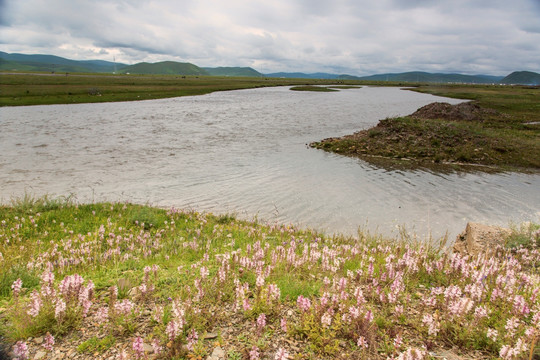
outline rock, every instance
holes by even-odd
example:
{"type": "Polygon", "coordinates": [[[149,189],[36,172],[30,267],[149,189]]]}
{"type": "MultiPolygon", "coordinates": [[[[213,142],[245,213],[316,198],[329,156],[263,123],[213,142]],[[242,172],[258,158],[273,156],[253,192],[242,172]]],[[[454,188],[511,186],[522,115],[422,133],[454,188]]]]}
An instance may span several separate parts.
{"type": "Polygon", "coordinates": [[[148,344],[144,343],[143,344],[143,351],[146,353],[152,353],[154,350],[152,346],[148,344]]]}
{"type": "Polygon", "coordinates": [[[483,253],[489,254],[495,250],[500,245],[504,245],[505,240],[511,233],[510,229],[476,223],[467,223],[465,231],[457,236],[456,241],[453,248],[454,252],[460,253],[462,255],[475,255],[483,253]]]}
{"type": "Polygon", "coordinates": [[[204,335],[204,339],[214,339],[218,337],[218,334],[216,333],[207,333],[204,335]]]}
{"type": "Polygon", "coordinates": [[[219,346],[215,348],[214,349],[212,353],[207,359],[208,360],[221,360],[225,359],[225,354],[224,350],[220,347],[219,346]]]}
{"type": "Polygon", "coordinates": [[[33,359],[35,360],[39,360],[44,358],[46,356],[46,352],[41,350],[38,350],[33,359]]]}
{"type": "Polygon", "coordinates": [[[40,344],[42,344],[44,340],[43,336],[39,336],[41,337],[36,337],[34,340],[35,343],[39,345],[40,344]]]}

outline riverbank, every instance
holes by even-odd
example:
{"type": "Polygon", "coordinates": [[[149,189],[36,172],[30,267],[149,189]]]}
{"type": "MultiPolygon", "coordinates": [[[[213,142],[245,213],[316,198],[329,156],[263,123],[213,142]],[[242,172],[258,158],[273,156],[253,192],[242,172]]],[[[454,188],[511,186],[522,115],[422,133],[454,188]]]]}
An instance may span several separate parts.
{"type": "MultiPolygon", "coordinates": [[[[209,94],[210,92],[265,87],[303,85],[329,85],[336,84],[336,80],[301,79],[239,77],[152,75],[122,75],[100,74],[55,74],[43,73],[29,74],[0,73],[0,106],[12,106],[84,103],[132,101],[209,94]]],[[[358,81],[339,80],[340,84],[358,84],[358,81]]]]}
{"type": "Polygon", "coordinates": [[[468,104],[454,105],[435,103],[427,106],[408,116],[381,120],[377,126],[338,138],[330,138],[311,143],[312,147],[349,156],[356,156],[368,161],[377,162],[381,158],[404,160],[412,160],[417,164],[435,163],[475,165],[481,165],[478,170],[525,170],[536,171],[540,170],[540,124],[540,89],[531,87],[487,86],[421,86],[411,90],[442,96],[473,100],[468,104]]]}
{"type": "Polygon", "coordinates": [[[74,204],[67,199],[34,199],[28,196],[0,209],[0,313],[2,342],[9,346],[16,342],[16,353],[39,359],[114,359],[118,358],[185,359],[325,359],[329,358],[370,359],[405,358],[414,353],[418,359],[458,356],[477,359],[525,357],[535,348],[539,333],[540,309],[535,302],[540,258],[535,237],[536,226],[513,232],[506,247],[497,248],[492,256],[465,257],[447,252],[437,243],[416,243],[407,238],[387,239],[368,233],[360,233],[358,237],[328,236],[283,225],[241,221],[230,215],[221,216],[121,203],[74,204]]]}

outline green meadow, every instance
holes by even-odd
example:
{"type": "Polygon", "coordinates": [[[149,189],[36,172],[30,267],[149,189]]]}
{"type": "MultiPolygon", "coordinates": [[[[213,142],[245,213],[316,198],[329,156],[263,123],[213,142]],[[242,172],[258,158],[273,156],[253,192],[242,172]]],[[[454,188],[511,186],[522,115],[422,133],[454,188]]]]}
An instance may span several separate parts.
{"type": "Polygon", "coordinates": [[[39,353],[45,358],[91,356],[95,359],[125,358],[138,359],[205,359],[219,348],[227,359],[271,358],[292,359],[437,359],[443,357],[524,359],[539,353],[537,342],[540,335],[540,308],[537,300],[540,258],[538,225],[533,224],[517,228],[493,253],[468,256],[453,254],[443,247],[444,240],[418,243],[406,235],[391,239],[360,231],[356,237],[330,236],[291,226],[239,220],[233,215],[218,215],[121,203],[75,204],[68,198],[34,198],[27,196],[0,208],[0,342],[10,346],[23,358],[34,358],[39,353]]]}

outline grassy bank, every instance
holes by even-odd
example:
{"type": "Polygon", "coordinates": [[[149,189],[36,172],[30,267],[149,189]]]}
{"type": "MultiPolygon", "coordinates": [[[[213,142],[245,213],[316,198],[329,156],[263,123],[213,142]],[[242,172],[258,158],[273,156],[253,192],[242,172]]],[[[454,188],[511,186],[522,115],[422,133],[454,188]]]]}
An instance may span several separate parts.
{"type": "Polygon", "coordinates": [[[442,96],[473,100],[474,114],[453,112],[454,116],[448,116],[442,111],[430,113],[426,111],[417,115],[381,120],[377,126],[342,138],[332,138],[310,144],[314,147],[350,156],[358,156],[368,161],[378,160],[372,156],[396,159],[411,159],[421,163],[481,164],[500,169],[540,169],[540,123],[540,88],[501,86],[466,86],[450,85],[446,86],[419,86],[413,90],[442,96]]]}
{"type": "Polygon", "coordinates": [[[226,359],[327,359],[331,358],[376,359],[422,359],[449,357],[453,354],[475,359],[528,357],[540,333],[540,308],[537,301],[540,255],[531,229],[513,236],[512,244],[526,244],[520,248],[500,248],[493,257],[466,258],[443,252],[437,245],[413,243],[407,239],[387,239],[360,232],[358,239],[338,236],[331,237],[282,225],[269,225],[240,221],[229,215],[220,216],[128,204],[108,203],[77,205],[68,201],[26,198],[0,210],[0,310],[2,342],[33,358],[40,351],[47,360],[54,356],[102,359],[121,358],[199,359],[221,351],[226,359]]]}
{"type": "MultiPolygon", "coordinates": [[[[0,73],[0,106],[13,106],[26,105],[128,101],[206,94],[216,91],[233,90],[272,86],[299,85],[314,85],[335,84],[336,80],[296,79],[257,78],[251,77],[228,77],[156,75],[115,75],[93,74],[71,74],[67,75],[55,74],[14,74],[0,73]]],[[[358,83],[353,81],[339,81],[347,84],[358,83]]]]}

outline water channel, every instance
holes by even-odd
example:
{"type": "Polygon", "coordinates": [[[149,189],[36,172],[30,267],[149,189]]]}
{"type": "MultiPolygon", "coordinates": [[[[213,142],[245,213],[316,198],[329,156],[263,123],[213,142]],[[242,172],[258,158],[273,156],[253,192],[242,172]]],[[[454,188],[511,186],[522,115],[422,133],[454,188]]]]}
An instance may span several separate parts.
{"type": "Polygon", "coordinates": [[[445,171],[423,169],[403,170],[375,166],[359,159],[345,157],[309,148],[307,143],[328,137],[348,134],[374,125],[382,118],[408,114],[433,101],[460,102],[396,88],[366,87],[330,93],[294,92],[285,87],[278,87],[213,93],[209,95],[134,102],[16,107],[0,108],[0,202],[5,203],[24,194],[74,195],[79,202],[106,201],[126,201],[220,213],[234,213],[241,218],[293,224],[333,233],[355,234],[359,226],[391,236],[401,226],[421,237],[449,235],[453,237],[464,228],[468,220],[500,225],[540,219],[540,175],[515,173],[488,174],[480,172],[445,171]]]}

